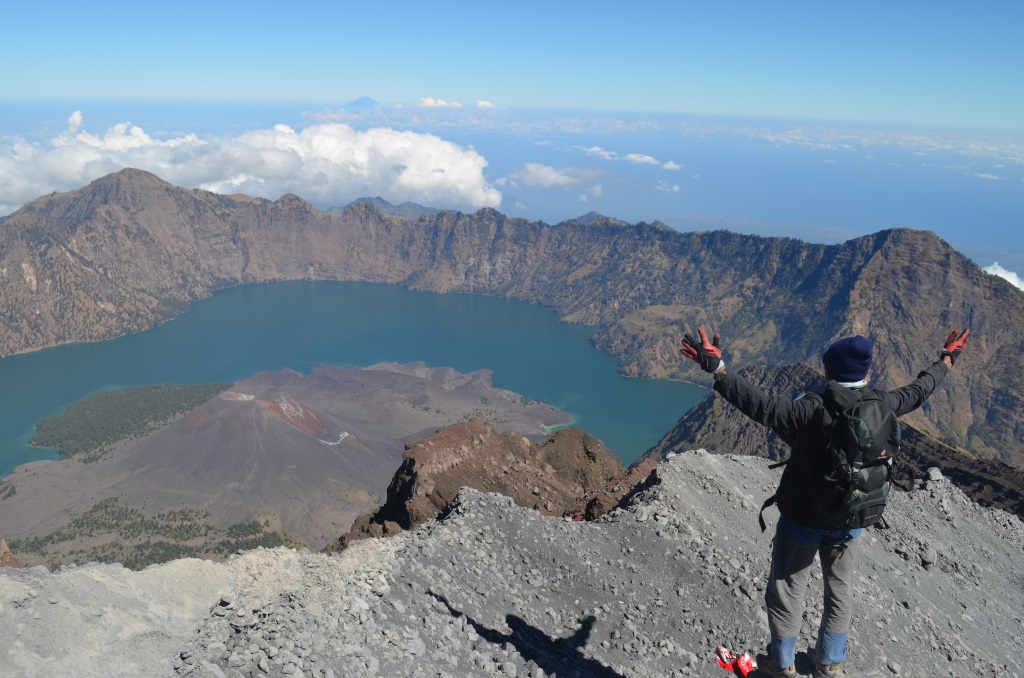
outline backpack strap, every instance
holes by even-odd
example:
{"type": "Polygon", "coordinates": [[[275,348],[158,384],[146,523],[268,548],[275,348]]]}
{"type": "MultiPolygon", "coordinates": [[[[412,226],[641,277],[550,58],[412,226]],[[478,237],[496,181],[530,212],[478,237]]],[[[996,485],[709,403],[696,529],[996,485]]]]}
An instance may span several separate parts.
{"type": "Polygon", "coordinates": [[[777,503],[778,491],[772,495],[763,503],[758,515],[758,521],[762,533],[766,532],[767,526],[763,517],[763,513],[768,507],[777,503]]]}
{"type": "MultiPolygon", "coordinates": [[[[778,490],[772,496],[765,500],[765,503],[761,505],[761,509],[758,513],[758,524],[761,525],[761,533],[767,531],[768,525],[765,521],[764,512],[768,507],[778,503],[778,490]]],[[[818,405],[824,406],[825,402],[820,393],[803,393],[797,396],[798,400],[804,398],[817,401],[818,405]]],[[[768,465],[769,470],[773,470],[781,467],[793,461],[793,454],[780,461],[768,465]]],[[[827,406],[824,411],[828,411],[827,406]]]]}

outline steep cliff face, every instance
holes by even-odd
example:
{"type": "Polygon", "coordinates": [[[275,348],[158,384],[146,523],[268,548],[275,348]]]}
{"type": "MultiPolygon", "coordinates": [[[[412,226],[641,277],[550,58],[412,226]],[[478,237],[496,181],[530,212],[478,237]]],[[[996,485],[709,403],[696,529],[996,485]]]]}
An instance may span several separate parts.
{"type": "MultiPolygon", "coordinates": [[[[906,480],[911,473],[921,479],[930,467],[937,467],[968,496],[982,505],[998,507],[1024,517],[1024,471],[991,459],[981,459],[938,438],[931,436],[911,425],[903,419],[902,457],[896,467],[898,476],[906,480]]],[[[724,453],[749,455],[775,460],[786,459],[791,449],[771,430],[752,421],[712,391],[680,419],[677,423],[645,457],[649,461],[661,460],[671,454],[697,448],[724,453]]],[[[805,365],[799,364],[772,369],[750,366],[738,370],[741,375],[766,393],[782,397],[795,397],[802,393],[821,392],[825,386],[823,375],[805,365]]]]}
{"type": "Polygon", "coordinates": [[[338,214],[323,214],[290,194],[275,202],[180,189],[138,170],[124,170],[76,191],[42,197],[0,223],[0,314],[0,355],[63,342],[106,338],[158,324],[218,287],[249,282],[309,278],[387,282],[438,292],[473,292],[512,297],[550,306],[566,321],[598,325],[595,346],[619,357],[625,375],[701,379],[691,364],[680,359],[676,347],[683,331],[701,324],[722,332],[731,364],[819,363],[823,347],[838,337],[859,331],[877,339],[876,373],[882,386],[896,386],[934,359],[948,330],[970,324],[973,340],[948,388],[911,420],[916,425],[984,455],[1024,463],[1024,343],[1024,293],[985,273],[930,232],[895,229],[831,246],[721,232],[680,233],[657,224],[628,225],[607,218],[550,225],[508,217],[488,208],[471,215],[447,211],[412,221],[384,215],[368,203],[358,203],[338,214]]]}

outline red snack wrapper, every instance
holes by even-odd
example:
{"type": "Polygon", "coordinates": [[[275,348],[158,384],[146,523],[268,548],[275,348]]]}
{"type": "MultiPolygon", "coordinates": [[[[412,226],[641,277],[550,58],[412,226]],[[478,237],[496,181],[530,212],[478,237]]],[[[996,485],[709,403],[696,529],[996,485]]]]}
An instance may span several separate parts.
{"type": "Polygon", "coordinates": [[[757,670],[757,662],[752,656],[747,653],[745,653],[735,660],[734,669],[740,673],[740,675],[745,677],[757,670]]]}
{"type": "Polygon", "coordinates": [[[736,659],[732,652],[720,644],[716,649],[716,662],[723,668],[730,671],[734,670],[734,666],[736,659]]]}
{"type": "Polygon", "coordinates": [[[757,670],[757,663],[755,659],[746,652],[738,658],[728,649],[720,645],[716,649],[716,661],[722,668],[745,677],[757,670]]]}

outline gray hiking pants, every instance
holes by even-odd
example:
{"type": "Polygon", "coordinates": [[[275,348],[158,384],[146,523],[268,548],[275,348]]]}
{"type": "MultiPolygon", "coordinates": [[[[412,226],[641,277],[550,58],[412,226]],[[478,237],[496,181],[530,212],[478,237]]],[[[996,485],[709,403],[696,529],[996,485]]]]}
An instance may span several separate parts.
{"type": "Polygon", "coordinates": [[[819,629],[816,660],[823,664],[837,664],[846,661],[846,639],[853,615],[853,581],[857,547],[856,538],[862,530],[820,530],[805,527],[783,517],[779,521],[774,542],[771,568],[766,593],[766,605],[772,644],[772,657],[782,666],[792,666],[796,640],[799,635],[804,608],[804,598],[816,553],[821,561],[824,587],[824,612],[819,629]]]}

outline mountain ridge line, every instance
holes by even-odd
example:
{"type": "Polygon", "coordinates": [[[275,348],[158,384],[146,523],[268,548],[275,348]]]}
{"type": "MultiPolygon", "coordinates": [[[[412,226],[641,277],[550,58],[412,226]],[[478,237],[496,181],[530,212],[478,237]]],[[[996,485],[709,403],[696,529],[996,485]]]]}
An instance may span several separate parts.
{"type": "Polygon", "coordinates": [[[422,215],[416,221],[385,215],[368,203],[357,203],[336,214],[323,213],[291,193],[276,201],[178,188],[145,171],[126,169],[71,192],[42,196],[0,222],[0,268],[7,283],[0,295],[0,355],[72,341],[99,340],[156,326],[220,288],[248,283],[300,279],[382,282],[433,292],[469,292],[508,297],[549,306],[564,321],[598,326],[593,345],[619,358],[623,375],[699,381],[698,373],[677,356],[678,337],[699,324],[722,332],[730,363],[776,365],[802,361],[816,366],[825,345],[844,334],[866,333],[876,339],[875,381],[882,388],[906,382],[938,352],[942,338],[952,327],[972,326],[972,343],[959,368],[911,424],[981,455],[1024,464],[1024,379],[1013,378],[1024,371],[1024,293],[985,271],[930,232],[893,228],[836,245],[816,245],[789,238],[739,235],[725,231],[679,232],[659,224],[625,224],[609,218],[553,225],[508,217],[490,208],[469,215],[450,211],[422,215]]]}

